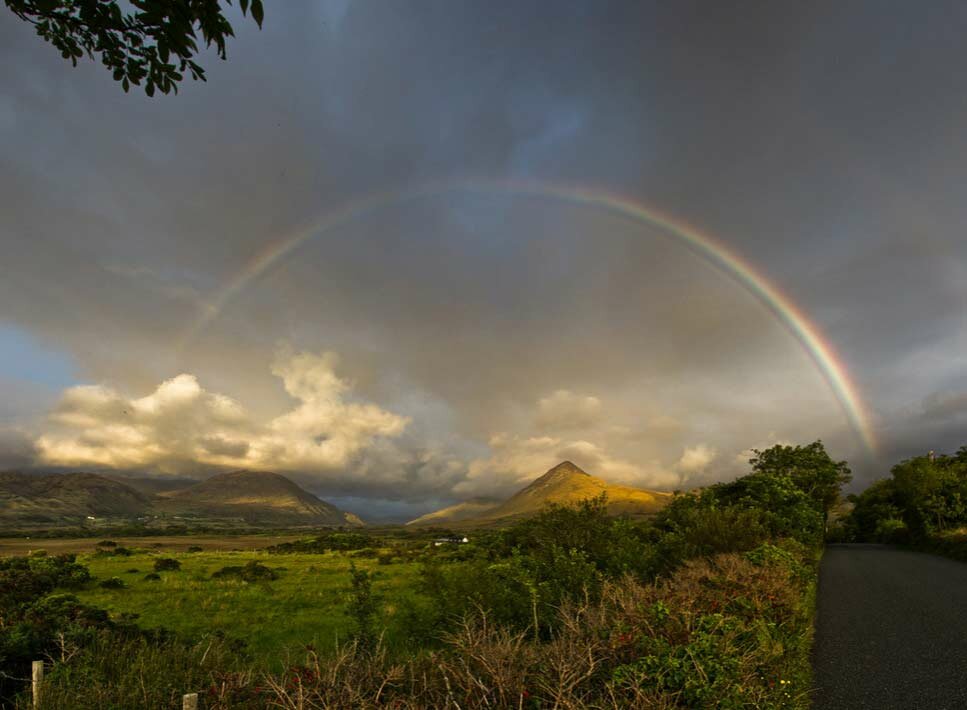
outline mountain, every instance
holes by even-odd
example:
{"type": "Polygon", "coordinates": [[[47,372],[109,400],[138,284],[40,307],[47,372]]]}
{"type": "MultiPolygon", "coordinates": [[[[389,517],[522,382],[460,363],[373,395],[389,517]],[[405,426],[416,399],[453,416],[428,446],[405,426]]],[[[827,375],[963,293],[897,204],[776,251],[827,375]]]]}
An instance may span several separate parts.
{"type": "Polygon", "coordinates": [[[502,503],[465,517],[453,518],[448,516],[446,512],[465,504],[459,504],[411,521],[408,525],[428,525],[458,522],[462,524],[500,524],[539,513],[547,504],[573,505],[585,500],[605,494],[607,498],[607,509],[610,514],[634,516],[655,514],[671,501],[672,494],[629,487],[610,483],[590,475],[571,462],[564,461],[551,469],[527,486],[502,503]]]}
{"type": "Polygon", "coordinates": [[[116,474],[105,474],[106,478],[123,484],[150,497],[169,492],[186,488],[195,484],[199,483],[199,479],[185,478],[153,477],[139,477],[116,474]]]}
{"type": "Polygon", "coordinates": [[[129,486],[101,475],[90,473],[46,474],[29,474],[9,472],[0,474],[0,522],[19,524],[78,522],[85,520],[88,516],[103,517],[136,517],[145,513],[152,505],[152,496],[146,495],[129,486]]]}
{"type": "Polygon", "coordinates": [[[476,499],[459,503],[421,516],[406,523],[407,526],[423,527],[432,526],[444,526],[455,522],[459,522],[483,516],[499,506],[501,502],[487,499],[476,499]]]}
{"type": "Polygon", "coordinates": [[[345,512],[309,493],[284,476],[266,472],[239,471],[215,475],[205,481],[133,478],[85,473],[51,474],[0,473],[0,526],[47,526],[83,524],[91,516],[110,524],[140,518],[150,518],[150,525],[164,524],[172,518],[201,518],[205,524],[223,519],[240,520],[252,525],[279,526],[363,526],[363,521],[353,514],[345,512]]]}
{"type": "Polygon", "coordinates": [[[158,508],[170,513],[191,514],[203,517],[224,517],[241,518],[252,524],[293,525],[364,525],[357,516],[342,511],[305,490],[286,477],[273,472],[242,471],[218,474],[204,481],[179,490],[163,492],[157,496],[158,508]]]}

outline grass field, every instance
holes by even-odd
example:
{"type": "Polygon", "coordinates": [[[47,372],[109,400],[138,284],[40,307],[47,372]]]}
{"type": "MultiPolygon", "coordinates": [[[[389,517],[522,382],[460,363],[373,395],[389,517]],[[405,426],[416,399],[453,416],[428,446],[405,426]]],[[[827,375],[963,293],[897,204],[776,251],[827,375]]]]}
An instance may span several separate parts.
{"type": "Polygon", "coordinates": [[[162,626],[193,637],[218,630],[233,638],[244,639],[255,658],[271,665],[284,662],[288,652],[297,657],[307,643],[325,651],[346,638],[352,627],[345,613],[351,563],[374,573],[374,588],[384,599],[383,609],[389,643],[394,643],[392,618],[402,597],[409,593],[420,566],[412,561],[378,565],[374,559],[352,558],[347,553],[305,554],[273,554],[251,551],[208,551],[191,553],[140,551],[128,557],[103,557],[88,553],[77,558],[100,580],[117,577],[125,581],[126,589],[105,589],[98,586],[77,593],[81,600],[116,614],[127,613],[139,614],[138,623],[145,628],[162,626]],[[280,573],[278,580],[247,582],[235,579],[212,579],[212,574],[226,566],[243,565],[254,559],[280,573]],[[181,570],[160,572],[160,580],[152,581],[143,579],[160,556],[173,557],[181,563],[181,570]]]}

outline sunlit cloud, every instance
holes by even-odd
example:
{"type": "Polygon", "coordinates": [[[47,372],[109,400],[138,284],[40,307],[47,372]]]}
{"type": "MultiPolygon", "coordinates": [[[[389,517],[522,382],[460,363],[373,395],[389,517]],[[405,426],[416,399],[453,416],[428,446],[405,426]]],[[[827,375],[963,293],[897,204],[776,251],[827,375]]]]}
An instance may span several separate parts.
{"type": "Polygon", "coordinates": [[[381,437],[398,437],[404,430],[409,420],[372,404],[348,401],[353,385],[336,374],[338,358],[332,353],[282,353],[271,367],[297,405],[291,410],[266,422],[257,421],[239,401],[204,389],[193,374],[181,374],[160,384],[151,394],[133,400],[104,385],[69,387],[49,419],[51,430],[37,437],[36,446],[42,463],[66,466],[94,466],[127,469],[144,468],[173,473],[184,472],[199,464],[301,471],[309,475],[343,468],[381,437]]]}

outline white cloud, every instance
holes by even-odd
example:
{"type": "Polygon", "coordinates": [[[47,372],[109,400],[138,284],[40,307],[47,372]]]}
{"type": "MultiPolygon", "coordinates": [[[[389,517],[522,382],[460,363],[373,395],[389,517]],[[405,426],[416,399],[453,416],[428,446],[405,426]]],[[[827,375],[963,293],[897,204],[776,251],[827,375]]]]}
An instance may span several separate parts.
{"type": "Polygon", "coordinates": [[[68,388],[49,420],[53,429],[37,438],[36,445],[43,463],[77,466],[89,465],[117,468],[143,468],[176,473],[199,464],[302,471],[311,474],[343,468],[381,437],[398,437],[410,420],[372,404],[347,401],[352,392],[352,384],[336,375],[336,354],[282,353],[273,364],[272,372],[282,379],[286,391],[299,403],[294,409],[267,422],[256,421],[242,405],[229,397],[204,390],[193,375],[183,374],[166,381],[145,397],[130,400],[108,386],[83,386],[68,388]]]}
{"type": "Polygon", "coordinates": [[[676,466],[676,468],[684,474],[689,475],[703,472],[717,456],[716,450],[704,444],[698,444],[697,446],[685,448],[683,453],[676,466]]]}

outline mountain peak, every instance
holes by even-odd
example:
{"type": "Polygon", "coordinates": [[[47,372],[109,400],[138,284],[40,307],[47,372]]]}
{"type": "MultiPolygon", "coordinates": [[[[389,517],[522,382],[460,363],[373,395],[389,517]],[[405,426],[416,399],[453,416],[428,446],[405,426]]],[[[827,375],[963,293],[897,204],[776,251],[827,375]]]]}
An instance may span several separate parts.
{"type": "Polygon", "coordinates": [[[588,473],[569,460],[565,460],[550,469],[534,482],[545,480],[569,477],[577,475],[591,477],[588,473]]]}

